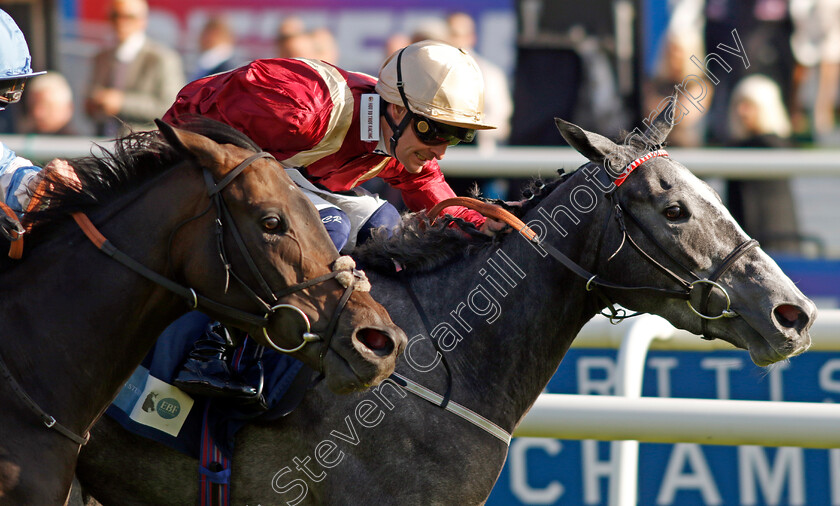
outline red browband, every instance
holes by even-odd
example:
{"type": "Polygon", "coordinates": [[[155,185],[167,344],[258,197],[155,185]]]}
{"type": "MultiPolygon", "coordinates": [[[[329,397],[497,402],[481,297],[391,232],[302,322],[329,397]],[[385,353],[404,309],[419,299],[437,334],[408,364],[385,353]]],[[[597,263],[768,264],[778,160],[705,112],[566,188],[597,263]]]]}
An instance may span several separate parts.
{"type": "Polygon", "coordinates": [[[653,158],[663,156],[668,156],[666,149],[660,149],[655,151],[652,151],[636,159],[626,166],[626,167],[619,176],[615,179],[614,183],[616,187],[620,186],[626,179],[630,173],[647,161],[653,158]]]}

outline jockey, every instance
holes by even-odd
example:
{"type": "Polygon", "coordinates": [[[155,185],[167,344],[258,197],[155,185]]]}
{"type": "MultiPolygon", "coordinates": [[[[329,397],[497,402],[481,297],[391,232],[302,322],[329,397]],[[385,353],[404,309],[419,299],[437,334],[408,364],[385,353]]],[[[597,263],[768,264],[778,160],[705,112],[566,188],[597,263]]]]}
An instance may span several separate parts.
{"type": "MultiPolygon", "coordinates": [[[[476,130],[496,128],[484,122],[483,106],[484,96],[482,75],[472,55],[447,44],[428,40],[409,45],[390,56],[380,68],[378,80],[366,74],[345,71],[323,61],[304,59],[262,59],[231,71],[197,80],[184,87],[163,119],[176,126],[196,115],[213,118],[238,129],[275,157],[318,209],[323,223],[338,250],[347,253],[369,236],[372,229],[384,226],[389,230],[400,222],[398,211],[390,204],[358,186],[376,176],[401,191],[404,202],[411,211],[429,209],[442,200],[456,195],[445,181],[437,161],[443,157],[448,146],[473,140],[476,130]]],[[[223,360],[226,341],[218,330],[201,338],[174,384],[189,393],[247,396],[250,389],[232,383],[223,360]],[[208,346],[214,339],[218,346],[208,346]]],[[[487,234],[503,226],[463,207],[448,207],[446,212],[474,224],[487,234]]]]}
{"type": "MultiPolygon", "coordinates": [[[[32,72],[30,53],[23,34],[13,19],[4,11],[0,9],[0,73],[0,110],[4,110],[7,105],[20,101],[26,80],[44,72],[32,72]]],[[[30,199],[29,190],[41,168],[36,166],[29,160],[18,156],[0,142],[0,202],[19,215],[25,211],[30,199]]],[[[11,238],[11,231],[19,229],[16,221],[5,213],[0,212],[0,231],[7,239],[11,238]]]]}
{"type": "MultiPolygon", "coordinates": [[[[398,217],[395,209],[383,200],[373,197],[357,187],[363,182],[378,176],[400,191],[409,210],[429,209],[444,199],[455,196],[443,177],[437,161],[444,156],[447,146],[473,139],[476,129],[494,128],[483,121],[483,82],[477,64],[467,52],[441,42],[422,41],[396,52],[381,67],[378,80],[368,75],[345,71],[323,61],[300,59],[259,59],[241,68],[195,81],[184,87],[163,119],[176,126],[196,114],[227,123],[250,137],[258,146],[274,155],[314,203],[339,252],[351,252],[360,233],[365,235],[369,220],[385,213],[389,218],[375,221],[394,226],[398,217]]],[[[477,212],[454,206],[446,211],[482,227],[486,219],[477,212]]]]}

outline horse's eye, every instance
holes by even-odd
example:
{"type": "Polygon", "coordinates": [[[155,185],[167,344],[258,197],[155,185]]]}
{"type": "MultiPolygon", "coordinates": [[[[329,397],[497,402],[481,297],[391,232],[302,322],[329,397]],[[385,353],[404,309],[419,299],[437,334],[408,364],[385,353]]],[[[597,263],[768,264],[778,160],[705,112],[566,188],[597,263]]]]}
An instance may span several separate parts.
{"type": "Polygon", "coordinates": [[[674,221],[682,219],[686,217],[686,213],[682,207],[678,205],[673,205],[666,208],[663,213],[666,218],[671,221],[674,221]]]}
{"type": "Polygon", "coordinates": [[[268,216],[262,219],[262,225],[263,229],[267,232],[278,233],[285,233],[288,227],[286,225],[284,220],[277,216],[268,216]]]}

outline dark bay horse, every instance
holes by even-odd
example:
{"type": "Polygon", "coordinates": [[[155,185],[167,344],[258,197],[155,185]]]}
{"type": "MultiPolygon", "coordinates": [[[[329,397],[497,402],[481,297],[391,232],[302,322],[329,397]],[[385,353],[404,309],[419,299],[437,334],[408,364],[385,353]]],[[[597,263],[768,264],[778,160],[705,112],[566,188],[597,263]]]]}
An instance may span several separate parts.
{"type": "Polygon", "coordinates": [[[0,352],[4,366],[0,389],[0,504],[63,504],[67,498],[81,441],[167,325],[195,305],[214,317],[250,331],[255,338],[288,348],[300,344],[305,330],[309,339],[331,326],[335,332],[300,349],[294,356],[326,374],[328,384],[339,392],[364,389],[390,375],[405,337],[368,293],[352,291],[354,275],[347,272],[349,290],[339,284],[331,267],[338,258],[313,206],[293,184],[276,161],[244,146],[248,143],[239,132],[205,123],[206,135],[160,125],[160,132],[136,133],[118,141],[113,154],[71,161],[81,182],[81,187],[51,172],[36,197],[49,204],[45,209],[27,214],[27,221],[36,224],[26,236],[29,251],[22,261],[0,261],[0,318],[3,328],[0,352]],[[69,217],[70,212],[85,212],[108,241],[99,252],[69,217]],[[162,275],[173,291],[138,274],[145,268],[162,275]],[[324,276],[324,282],[271,299],[274,294],[324,276]],[[118,261],[111,245],[142,265],[130,269],[118,261]],[[330,321],[344,295],[350,296],[336,321],[330,321]],[[299,309],[274,310],[265,303],[294,305],[299,309]],[[189,305],[182,300],[177,285],[186,291],[189,305]]]}
{"type": "MultiPolygon", "coordinates": [[[[448,227],[406,226],[394,239],[360,253],[366,266],[381,265],[383,270],[372,277],[373,293],[411,338],[396,372],[442,396],[447,390],[447,368],[451,370],[452,400],[510,434],[543,390],[581,327],[600,311],[615,303],[630,309],[659,314],[678,327],[747,349],[756,364],[763,366],[803,352],[810,344],[809,328],[816,316],[815,306],[738,226],[713,190],[661,151],[636,142],[620,145],[558,119],[562,136],[592,162],[550,186],[522,208],[522,219],[542,236],[539,246],[518,233],[490,242],[448,227]],[[393,273],[394,260],[406,267],[402,273],[393,273]],[[556,258],[567,258],[574,267],[566,267],[556,258]]],[[[300,406],[283,420],[246,426],[237,437],[231,488],[232,504],[427,505],[476,505],[485,502],[504,464],[508,449],[503,432],[485,430],[387,381],[372,391],[337,397],[321,386],[309,392],[300,406]]],[[[174,505],[197,504],[196,460],[125,432],[114,422],[104,417],[94,429],[92,442],[82,452],[76,474],[87,491],[105,505],[174,505]]],[[[671,127],[662,114],[644,135],[659,145],[671,127]]]]}

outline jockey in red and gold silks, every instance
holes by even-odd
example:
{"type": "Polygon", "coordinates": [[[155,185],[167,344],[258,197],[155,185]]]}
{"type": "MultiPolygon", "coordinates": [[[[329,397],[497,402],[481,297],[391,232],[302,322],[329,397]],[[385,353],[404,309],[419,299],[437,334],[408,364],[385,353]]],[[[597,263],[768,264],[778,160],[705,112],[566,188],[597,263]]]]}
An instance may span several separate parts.
{"type": "MultiPolygon", "coordinates": [[[[346,191],[373,177],[379,177],[401,191],[406,206],[414,211],[432,208],[436,203],[456,195],[445,181],[436,159],[429,160],[418,174],[406,172],[401,163],[387,154],[385,139],[364,141],[361,134],[365,118],[361,113],[362,95],[375,93],[376,78],[363,74],[345,71],[322,61],[298,59],[263,59],[226,73],[208,77],[189,84],[180,92],[176,101],[163,118],[176,125],[190,115],[202,115],[230,125],[246,134],[258,145],[275,156],[286,168],[302,168],[307,179],[332,191],[346,191]]],[[[480,226],[485,220],[480,214],[462,207],[451,207],[445,211],[480,226]]]]}
{"type": "MultiPolygon", "coordinates": [[[[437,162],[448,146],[473,139],[476,129],[494,128],[483,122],[483,79],[474,59],[464,51],[440,42],[424,41],[405,47],[386,60],[379,72],[379,80],[364,74],[345,71],[325,62],[306,59],[260,59],[240,68],[196,81],[185,86],[163,119],[177,126],[196,116],[209,117],[238,129],[278,160],[319,211],[321,220],[337,249],[348,254],[376,228],[390,230],[400,222],[395,207],[358,187],[363,182],[377,176],[401,191],[406,206],[413,211],[428,209],[455,195],[444,179],[437,162]],[[353,191],[354,195],[332,193],[353,191]]],[[[257,395],[255,387],[234,381],[224,361],[227,341],[214,332],[205,333],[172,383],[192,395],[252,398],[257,395]]],[[[449,207],[445,212],[472,222],[485,232],[494,222],[464,207],[449,207]]]]}

